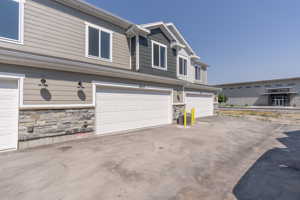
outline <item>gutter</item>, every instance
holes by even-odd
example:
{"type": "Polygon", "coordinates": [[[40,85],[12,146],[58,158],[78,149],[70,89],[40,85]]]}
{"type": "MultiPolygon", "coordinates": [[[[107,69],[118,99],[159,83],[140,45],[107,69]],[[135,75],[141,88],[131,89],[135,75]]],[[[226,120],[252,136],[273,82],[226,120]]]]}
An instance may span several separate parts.
{"type": "Polygon", "coordinates": [[[81,11],[85,13],[105,20],[113,23],[116,25],[120,26],[125,29],[128,29],[131,25],[135,24],[131,22],[118,16],[107,11],[84,1],[85,0],[53,0],[59,3],[63,4],[70,7],[81,11]]]}
{"type": "Polygon", "coordinates": [[[9,50],[0,49],[0,62],[3,63],[17,65],[39,68],[56,70],[74,72],[92,75],[97,75],[109,77],[119,78],[157,83],[161,83],[173,85],[183,86],[187,88],[194,89],[204,90],[214,92],[218,92],[220,89],[210,86],[193,84],[183,80],[176,79],[158,76],[136,72],[99,65],[91,64],[83,62],[69,60],[60,58],[44,56],[27,53],[9,50]]]}

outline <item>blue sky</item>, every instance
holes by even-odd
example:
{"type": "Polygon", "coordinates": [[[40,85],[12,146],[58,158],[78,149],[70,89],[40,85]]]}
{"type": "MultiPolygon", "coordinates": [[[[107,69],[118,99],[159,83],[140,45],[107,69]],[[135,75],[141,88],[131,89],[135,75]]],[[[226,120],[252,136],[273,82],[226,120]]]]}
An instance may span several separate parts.
{"type": "Polygon", "coordinates": [[[148,1],[142,0],[87,0],[88,2],[111,12],[117,15],[135,23],[140,24],[158,21],[172,22],[176,25],[198,54],[205,62],[211,65],[208,76],[210,84],[280,78],[300,76],[300,0],[185,0],[152,0],[148,1]]]}

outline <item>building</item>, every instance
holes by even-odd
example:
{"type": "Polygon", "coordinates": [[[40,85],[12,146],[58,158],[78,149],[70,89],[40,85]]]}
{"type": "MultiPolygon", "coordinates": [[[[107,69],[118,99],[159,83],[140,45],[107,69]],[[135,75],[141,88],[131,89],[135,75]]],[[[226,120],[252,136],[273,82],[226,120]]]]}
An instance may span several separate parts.
{"type": "Polygon", "coordinates": [[[213,102],[214,96],[218,89],[207,85],[207,64],[203,63],[180,33],[174,24],[160,22],[142,25],[138,25],[80,0],[4,0],[0,4],[0,150],[23,148],[36,144],[47,144],[58,141],[60,137],[64,140],[73,139],[76,134],[106,134],[172,123],[182,109],[190,109],[195,107],[197,117],[209,116],[213,114],[213,102]]]}
{"type": "Polygon", "coordinates": [[[231,105],[250,106],[271,106],[294,107],[300,107],[300,98],[299,94],[300,90],[300,76],[295,78],[277,79],[272,80],[268,80],[248,82],[233,83],[218,85],[215,86],[223,89],[223,94],[229,98],[227,104],[231,105]]]}

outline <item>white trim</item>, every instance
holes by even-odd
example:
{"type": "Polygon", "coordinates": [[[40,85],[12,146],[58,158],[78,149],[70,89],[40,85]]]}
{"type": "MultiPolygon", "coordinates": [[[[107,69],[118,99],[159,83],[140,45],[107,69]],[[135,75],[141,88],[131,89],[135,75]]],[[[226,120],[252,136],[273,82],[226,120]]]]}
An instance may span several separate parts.
{"type": "Polygon", "coordinates": [[[99,60],[109,62],[113,62],[113,36],[114,32],[110,30],[94,24],[88,23],[90,22],[85,22],[85,42],[85,55],[87,58],[99,60]],[[99,56],[100,57],[96,56],[89,55],[89,27],[91,27],[97,29],[99,32],[99,56]],[[105,32],[109,34],[110,36],[110,57],[109,59],[103,58],[101,56],[101,32],[105,32]]]}
{"type": "Polygon", "coordinates": [[[170,30],[164,22],[160,21],[161,22],[157,22],[145,24],[140,25],[141,27],[146,28],[152,29],[158,27],[166,34],[171,41],[174,40],[181,46],[182,44],[178,41],[176,37],[170,30]]]}
{"type": "MultiPolygon", "coordinates": [[[[9,79],[16,80],[18,85],[17,91],[18,89],[18,102],[17,115],[18,117],[17,122],[17,126],[19,130],[19,113],[20,105],[24,104],[23,103],[23,86],[25,75],[21,74],[8,73],[0,72],[0,79],[6,79],[11,80],[9,79]]],[[[17,136],[16,141],[17,139],[16,148],[10,149],[7,151],[17,150],[18,148],[19,140],[18,142],[19,135],[19,131],[17,131],[17,136]]],[[[1,152],[3,152],[2,150],[1,152]]]]}
{"type": "Polygon", "coordinates": [[[151,40],[152,56],[152,68],[153,68],[166,71],[168,70],[168,47],[164,44],[151,40]],[[159,47],[159,66],[155,66],[154,63],[154,44],[158,45],[159,47]],[[161,47],[164,47],[165,49],[165,68],[161,67],[161,60],[160,55],[161,47]]]}
{"type": "MultiPolygon", "coordinates": [[[[193,55],[197,56],[193,49],[192,48],[189,44],[185,39],[178,29],[177,28],[173,23],[166,23],[166,26],[172,26],[177,33],[181,40],[182,39],[183,40],[188,48],[193,54],[193,55]]],[[[200,59],[200,58],[198,55],[199,59],[200,59]]]]}
{"type": "Polygon", "coordinates": [[[140,67],[140,48],[139,39],[139,35],[136,35],[136,70],[139,71],[140,67]]]}
{"type": "Polygon", "coordinates": [[[20,106],[20,109],[53,109],[51,108],[55,109],[59,109],[82,108],[91,107],[95,107],[95,105],[93,104],[49,104],[43,105],[45,104],[29,105],[24,105],[24,104],[20,106]]]}
{"type": "Polygon", "coordinates": [[[18,35],[18,40],[10,39],[11,38],[0,37],[0,41],[6,42],[10,43],[23,45],[24,43],[24,3],[27,1],[23,0],[11,0],[19,3],[19,11],[18,30],[19,28],[18,35]]]}
{"type": "Polygon", "coordinates": [[[121,83],[110,82],[100,81],[93,81],[92,84],[97,87],[109,87],[126,88],[133,89],[148,90],[161,91],[165,91],[172,92],[173,89],[171,88],[160,87],[152,86],[146,86],[139,84],[121,83]]]}
{"type": "Polygon", "coordinates": [[[212,97],[215,95],[213,93],[199,92],[186,91],[185,94],[186,95],[191,94],[192,95],[196,95],[208,97],[212,97]]]}

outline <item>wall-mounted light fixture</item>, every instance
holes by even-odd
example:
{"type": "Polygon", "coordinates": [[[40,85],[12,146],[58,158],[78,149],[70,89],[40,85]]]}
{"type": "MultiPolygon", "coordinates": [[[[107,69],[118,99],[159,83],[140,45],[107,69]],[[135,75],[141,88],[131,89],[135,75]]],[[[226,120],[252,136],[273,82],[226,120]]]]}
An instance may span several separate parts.
{"type": "Polygon", "coordinates": [[[84,82],[80,81],[78,83],[78,88],[83,89],[84,88],[83,83],[84,82]]]}
{"type": "Polygon", "coordinates": [[[48,87],[47,80],[44,78],[43,78],[39,81],[42,83],[38,85],[40,86],[45,87],[48,87]]]}

